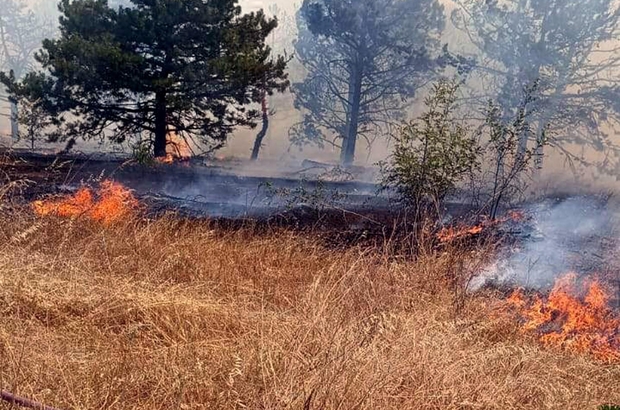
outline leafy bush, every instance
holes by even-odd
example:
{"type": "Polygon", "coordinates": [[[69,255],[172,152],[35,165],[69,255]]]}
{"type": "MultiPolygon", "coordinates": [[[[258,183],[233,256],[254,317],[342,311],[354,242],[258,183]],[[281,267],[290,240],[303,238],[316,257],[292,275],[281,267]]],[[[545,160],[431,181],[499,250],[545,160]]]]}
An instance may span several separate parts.
{"type": "Polygon", "coordinates": [[[518,107],[514,113],[504,112],[494,101],[489,101],[485,114],[485,120],[480,139],[484,140],[482,161],[485,165],[478,176],[478,182],[482,209],[492,218],[496,217],[499,209],[506,202],[517,199],[527,186],[529,176],[534,169],[539,154],[547,143],[547,128],[537,129],[532,123],[532,119],[537,110],[537,100],[538,82],[534,82],[531,86],[525,88],[518,107]]]}
{"type": "Polygon", "coordinates": [[[458,82],[443,80],[433,86],[430,96],[425,100],[426,112],[416,121],[411,121],[404,126],[396,140],[394,152],[387,164],[383,164],[383,185],[395,187],[405,203],[419,210],[442,201],[447,195],[454,191],[457,185],[479,168],[480,147],[476,140],[464,125],[460,124],[455,117],[458,82]]]}
{"type": "Polygon", "coordinates": [[[486,213],[494,219],[500,207],[523,191],[527,182],[525,177],[533,168],[538,154],[547,141],[547,129],[533,127],[531,118],[536,112],[538,82],[524,90],[521,102],[515,112],[504,112],[491,100],[484,113],[485,120],[475,132],[466,127],[456,116],[457,109],[456,104],[459,84],[454,81],[443,80],[434,85],[429,96],[425,101],[426,111],[419,119],[407,123],[396,138],[395,149],[388,162],[383,164],[383,186],[395,188],[403,202],[417,210],[427,211],[435,207],[467,180],[470,184],[469,192],[472,196],[472,201],[480,213],[486,213]]]}

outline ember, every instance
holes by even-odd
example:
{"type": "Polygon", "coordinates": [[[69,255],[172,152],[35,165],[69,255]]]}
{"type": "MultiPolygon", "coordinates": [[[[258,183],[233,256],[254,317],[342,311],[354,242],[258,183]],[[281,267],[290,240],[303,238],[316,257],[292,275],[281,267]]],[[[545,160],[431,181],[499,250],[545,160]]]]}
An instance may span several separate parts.
{"type": "Polygon", "coordinates": [[[138,207],[138,202],[129,190],[121,184],[110,181],[103,181],[96,196],[90,188],[81,188],[74,195],[56,200],[45,200],[33,202],[32,206],[36,215],[43,216],[53,215],[63,217],[76,217],[85,215],[97,221],[107,225],[123,218],[127,216],[138,207]]]}
{"type": "Polygon", "coordinates": [[[535,332],[543,345],[562,349],[573,353],[590,354],[597,359],[609,363],[620,363],[620,317],[608,305],[610,294],[598,280],[593,280],[579,287],[576,274],[569,274],[557,280],[553,289],[546,298],[538,295],[531,297],[526,296],[521,290],[515,291],[507,301],[508,307],[515,312],[518,318],[522,323],[522,331],[527,332],[535,332]]]}

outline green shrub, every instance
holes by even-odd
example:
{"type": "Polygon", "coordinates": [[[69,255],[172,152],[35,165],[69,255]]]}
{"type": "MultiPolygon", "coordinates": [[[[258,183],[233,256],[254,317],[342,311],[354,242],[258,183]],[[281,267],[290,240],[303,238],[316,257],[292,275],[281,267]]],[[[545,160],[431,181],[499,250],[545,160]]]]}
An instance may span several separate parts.
{"type": "Polygon", "coordinates": [[[517,197],[524,189],[527,182],[526,176],[533,168],[538,153],[547,142],[547,128],[539,129],[537,121],[531,122],[537,109],[538,82],[525,88],[520,104],[514,112],[503,109],[491,100],[483,114],[485,119],[474,132],[456,117],[457,109],[456,104],[459,85],[456,81],[443,80],[434,85],[429,96],[425,101],[426,111],[419,119],[406,123],[397,137],[393,154],[386,163],[382,164],[383,186],[395,188],[401,200],[416,210],[416,215],[439,209],[438,205],[466,181],[470,184],[468,193],[472,195],[472,202],[479,214],[486,213],[494,219],[500,208],[517,197]]]}
{"type": "Polygon", "coordinates": [[[458,82],[443,80],[433,86],[431,93],[425,101],[426,111],[419,119],[407,123],[396,138],[394,152],[388,162],[383,164],[383,185],[396,188],[402,200],[407,204],[419,210],[438,203],[455,190],[458,184],[479,168],[480,147],[472,133],[455,118],[458,82]]]}
{"type": "Polygon", "coordinates": [[[482,191],[488,191],[483,195],[486,205],[483,210],[493,219],[497,216],[499,209],[507,202],[517,199],[525,189],[528,181],[526,177],[533,171],[535,163],[539,159],[537,155],[547,143],[548,128],[537,129],[536,122],[532,123],[534,115],[537,111],[538,80],[531,85],[525,88],[518,107],[514,113],[507,113],[492,101],[489,101],[485,114],[485,121],[482,131],[486,141],[483,147],[484,156],[483,162],[488,165],[486,170],[480,178],[482,191]]]}

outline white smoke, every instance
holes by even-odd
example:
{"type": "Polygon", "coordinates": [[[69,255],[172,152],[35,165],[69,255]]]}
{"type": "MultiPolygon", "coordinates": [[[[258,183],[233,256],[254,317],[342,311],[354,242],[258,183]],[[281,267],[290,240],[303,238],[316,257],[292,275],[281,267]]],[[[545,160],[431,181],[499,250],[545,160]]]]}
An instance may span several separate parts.
{"type": "Polygon", "coordinates": [[[510,285],[543,290],[552,287],[557,278],[569,272],[573,272],[583,275],[599,273],[604,269],[608,269],[615,259],[615,249],[608,246],[613,241],[618,215],[611,206],[596,198],[573,197],[563,200],[546,200],[526,207],[525,212],[531,218],[529,226],[521,226],[522,241],[484,270],[471,284],[470,289],[474,291],[487,284],[510,285]]]}

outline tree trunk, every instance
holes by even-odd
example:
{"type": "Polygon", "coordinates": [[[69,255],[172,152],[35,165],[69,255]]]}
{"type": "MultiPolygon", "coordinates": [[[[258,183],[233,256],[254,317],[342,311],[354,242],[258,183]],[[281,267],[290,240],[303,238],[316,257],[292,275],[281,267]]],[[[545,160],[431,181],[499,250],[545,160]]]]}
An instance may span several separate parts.
{"type": "Polygon", "coordinates": [[[553,121],[559,110],[558,106],[558,102],[562,97],[567,88],[568,79],[569,75],[565,67],[558,77],[557,83],[553,93],[551,96],[551,102],[549,110],[542,118],[538,125],[535,155],[535,169],[538,174],[541,173],[544,163],[544,148],[548,141],[544,141],[545,135],[545,130],[553,121]]]}
{"type": "Polygon", "coordinates": [[[265,91],[263,91],[262,102],[262,127],[260,131],[256,137],[253,149],[251,156],[251,161],[256,161],[258,158],[260,150],[261,149],[263,140],[267,133],[269,125],[269,115],[267,103],[267,95],[265,91]]]}
{"type": "Polygon", "coordinates": [[[540,126],[540,128],[537,132],[537,142],[535,153],[535,168],[537,172],[541,171],[543,167],[544,153],[544,147],[545,141],[543,140],[544,136],[544,126],[540,126]]]}
{"type": "MultiPolygon", "coordinates": [[[[343,137],[342,141],[340,157],[340,161],[341,165],[346,163],[345,158],[345,153],[348,152],[348,144],[349,140],[347,135],[348,131],[343,137]]],[[[348,130],[349,129],[349,125],[350,119],[347,123],[346,129],[348,130]]]]}
{"type": "Polygon", "coordinates": [[[159,91],[156,93],[155,120],[155,132],[154,151],[154,155],[156,158],[165,157],[167,153],[166,151],[167,145],[167,113],[166,96],[165,92],[159,91]]]}
{"type": "Polygon", "coordinates": [[[528,139],[529,135],[527,132],[522,132],[519,136],[518,143],[517,156],[517,161],[523,161],[525,158],[527,153],[529,141],[528,139]]]}
{"type": "Polygon", "coordinates": [[[11,125],[11,134],[13,143],[19,141],[19,114],[17,102],[12,98],[10,99],[11,109],[11,119],[10,117],[11,125]]]}
{"type": "MultiPolygon", "coordinates": [[[[340,161],[342,163],[344,163],[344,156],[348,149],[348,140],[347,136],[351,121],[351,106],[350,102],[353,101],[353,97],[354,81],[353,75],[351,75],[349,79],[348,89],[347,104],[345,108],[346,114],[344,128],[341,132],[342,137],[340,161]]],[[[353,73],[353,67],[351,71],[353,73]]]]}
{"type": "Polygon", "coordinates": [[[343,165],[347,166],[352,164],[355,158],[356,143],[358,131],[361,100],[362,74],[359,67],[355,67],[354,76],[352,83],[352,92],[350,92],[351,98],[349,102],[350,108],[350,113],[347,130],[343,143],[340,160],[343,165]]]}

